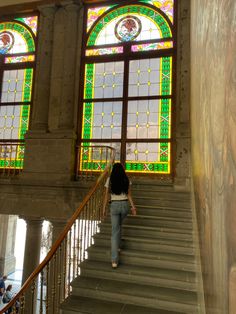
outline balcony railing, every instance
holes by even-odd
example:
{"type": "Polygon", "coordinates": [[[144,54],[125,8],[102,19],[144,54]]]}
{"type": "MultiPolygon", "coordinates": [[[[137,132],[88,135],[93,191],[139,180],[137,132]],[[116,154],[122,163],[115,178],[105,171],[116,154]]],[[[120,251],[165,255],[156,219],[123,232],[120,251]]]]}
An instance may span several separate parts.
{"type": "Polygon", "coordinates": [[[0,141],[0,175],[9,176],[17,174],[22,171],[23,167],[24,160],[25,144],[24,142],[20,141],[0,141]]]}
{"type": "Polygon", "coordinates": [[[94,176],[94,174],[98,174],[102,172],[106,168],[107,164],[112,157],[114,152],[114,149],[109,146],[84,145],[82,146],[78,146],[77,149],[77,161],[76,174],[76,178],[86,178],[94,176]]]}
{"type": "MultiPolygon", "coordinates": [[[[16,295],[0,312],[2,314],[11,308],[11,313],[30,314],[46,314],[59,313],[60,303],[71,294],[71,288],[70,284],[72,280],[80,274],[80,265],[87,257],[87,248],[93,244],[93,237],[99,230],[99,224],[102,218],[102,206],[104,191],[104,185],[114,160],[115,152],[113,148],[107,148],[107,161],[104,169],[97,179],[96,182],[87,195],[80,206],[75,212],[42,263],[36,268],[23,285],[21,289],[16,295]]],[[[96,157],[96,161],[89,159],[92,164],[98,161],[96,157]]],[[[82,147],[77,150],[84,152],[82,147]]],[[[104,160],[102,155],[98,160],[104,160]]],[[[99,151],[93,147],[93,151],[99,151]]],[[[103,147],[99,152],[103,153],[103,147]]]]}

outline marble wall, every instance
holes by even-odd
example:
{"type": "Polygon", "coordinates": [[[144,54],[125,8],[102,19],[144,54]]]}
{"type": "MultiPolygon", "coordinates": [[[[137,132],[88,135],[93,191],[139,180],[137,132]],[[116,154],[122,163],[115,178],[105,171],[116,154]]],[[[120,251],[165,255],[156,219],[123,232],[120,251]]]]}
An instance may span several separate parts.
{"type": "Polygon", "coordinates": [[[207,313],[217,314],[236,313],[236,306],[235,302],[236,286],[235,266],[236,260],[236,123],[236,6],[235,0],[191,0],[191,117],[192,139],[192,156],[193,178],[195,192],[198,223],[201,241],[201,252],[204,275],[204,281],[207,313]]]}

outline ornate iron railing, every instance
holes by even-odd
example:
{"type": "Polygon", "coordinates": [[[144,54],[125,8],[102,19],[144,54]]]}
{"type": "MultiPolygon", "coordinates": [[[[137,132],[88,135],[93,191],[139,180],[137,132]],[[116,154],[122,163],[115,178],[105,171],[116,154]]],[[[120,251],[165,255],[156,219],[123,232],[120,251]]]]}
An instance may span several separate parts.
{"type": "MultiPolygon", "coordinates": [[[[59,313],[59,307],[61,302],[71,294],[71,281],[80,274],[80,263],[86,259],[87,255],[87,248],[93,244],[93,235],[99,231],[99,226],[102,216],[102,206],[104,190],[104,185],[114,160],[115,153],[114,149],[110,147],[106,147],[108,159],[105,168],[98,178],[96,182],[87,195],[80,206],[75,212],[59,237],[45,258],[29,277],[23,285],[21,289],[16,295],[0,312],[2,314],[11,308],[11,313],[30,314],[54,314],[59,313]]],[[[83,146],[78,150],[83,151],[83,146]]]]}
{"type": "Polygon", "coordinates": [[[24,157],[25,147],[25,143],[21,141],[5,141],[1,140],[0,143],[0,175],[6,175],[4,176],[14,175],[22,171],[23,167],[24,157]]]}

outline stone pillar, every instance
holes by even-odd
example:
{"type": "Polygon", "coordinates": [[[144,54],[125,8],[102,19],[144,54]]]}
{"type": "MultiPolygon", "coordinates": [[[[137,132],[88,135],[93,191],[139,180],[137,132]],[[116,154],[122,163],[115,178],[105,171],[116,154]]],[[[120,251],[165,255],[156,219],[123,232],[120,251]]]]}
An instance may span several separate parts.
{"type": "Polygon", "coordinates": [[[65,7],[66,22],[65,25],[65,32],[68,36],[65,36],[64,66],[63,71],[63,87],[61,105],[59,120],[59,128],[69,130],[74,128],[74,121],[75,103],[77,104],[77,98],[75,102],[75,77],[76,67],[75,68],[76,61],[76,57],[78,26],[78,17],[79,5],[72,2],[74,1],[64,1],[63,4],[65,7]]]}
{"type": "Polygon", "coordinates": [[[50,221],[52,225],[52,246],[55,243],[65,226],[66,225],[66,221],[64,220],[59,220],[53,219],[53,220],[51,219],[50,221]]]}
{"type": "Polygon", "coordinates": [[[39,264],[40,260],[41,243],[42,233],[42,227],[43,219],[39,218],[29,217],[22,217],[26,222],[26,238],[25,247],[24,260],[23,267],[22,284],[26,281],[29,276],[39,264]]]}
{"type": "MultiPolygon", "coordinates": [[[[80,59],[78,56],[78,51],[81,47],[81,35],[78,30],[81,19],[80,0],[61,1],[55,10],[51,8],[50,23],[50,27],[53,27],[50,37],[52,45],[50,46],[50,62],[48,61],[50,69],[46,78],[48,91],[43,94],[45,98],[45,102],[37,100],[38,94],[36,96],[36,107],[31,130],[26,137],[26,149],[24,165],[24,170],[21,177],[28,180],[35,180],[43,182],[61,182],[70,181],[74,178],[75,158],[75,150],[76,134],[75,121],[77,117],[76,111],[78,106],[78,78],[80,59]],[[38,105],[42,106],[39,109],[38,105]]],[[[45,44],[42,50],[42,56],[48,48],[45,44]]],[[[36,79],[36,90],[40,90],[41,86],[37,87],[37,82],[40,78],[36,79]]],[[[42,34],[39,42],[43,44],[44,39],[42,34]]],[[[42,10],[46,7],[41,7],[42,10]]]]}
{"type": "Polygon", "coordinates": [[[177,71],[176,80],[177,78],[176,87],[176,108],[175,112],[176,116],[176,125],[174,137],[176,138],[176,141],[174,149],[175,153],[174,160],[175,171],[174,182],[175,189],[189,189],[190,185],[190,153],[191,155],[190,148],[190,1],[186,0],[180,0],[178,3],[177,21],[178,25],[177,42],[177,71]]]}
{"type": "Polygon", "coordinates": [[[37,53],[37,59],[35,80],[34,97],[33,103],[34,103],[32,115],[32,121],[30,129],[35,130],[47,131],[48,127],[48,114],[50,91],[51,62],[52,58],[53,38],[53,25],[55,10],[55,5],[49,5],[45,6],[39,6],[40,16],[39,24],[38,41],[39,43],[37,53]]]}
{"type": "Polygon", "coordinates": [[[15,242],[16,228],[17,216],[9,215],[0,215],[0,276],[5,274],[7,275],[15,270],[15,264],[16,260],[14,254],[15,242]]]}
{"type": "Polygon", "coordinates": [[[49,117],[49,128],[51,131],[64,132],[70,137],[74,130],[74,120],[78,98],[75,95],[75,78],[78,70],[76,66],[80,60],[78,60],[77,50],[79,17],[80,1],[67,0],[69,1],[62,1],[61,6],[56,12],[54,24],[54,38],[53,59],[51,81],[51,91],[49,117]]]}

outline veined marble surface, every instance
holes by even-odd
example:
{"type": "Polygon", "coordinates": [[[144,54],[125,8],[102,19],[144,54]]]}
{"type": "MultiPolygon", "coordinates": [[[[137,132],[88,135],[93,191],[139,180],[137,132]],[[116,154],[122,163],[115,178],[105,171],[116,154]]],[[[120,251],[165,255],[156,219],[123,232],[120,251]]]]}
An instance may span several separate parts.
{"type": "Polygon", "coordinates": [[[192,152],[193,175],[197,205],[197,211],[200,235],[207,309],[207,313],[211,314],[236,313],[236,303],[232,298],[230,302],[230,295],[236,295],[236,284],[230,284],[229,272],[236,263],[236,154],[236,41],[236,0],[191,0],[191,94],[192,152]],[[235,291],[231,291],[233,286],[235,291]]]}

